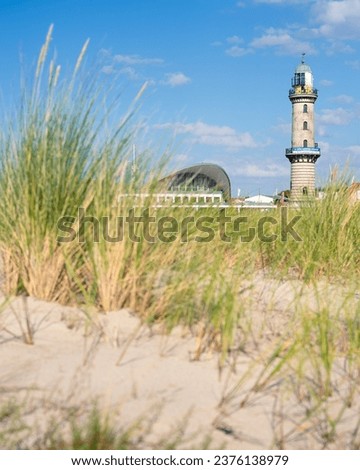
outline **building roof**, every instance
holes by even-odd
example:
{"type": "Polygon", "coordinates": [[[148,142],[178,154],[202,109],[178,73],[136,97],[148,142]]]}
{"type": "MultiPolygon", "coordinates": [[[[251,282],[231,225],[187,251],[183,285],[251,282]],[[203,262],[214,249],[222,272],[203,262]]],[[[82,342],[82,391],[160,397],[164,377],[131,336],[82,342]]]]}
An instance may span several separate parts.
{"type": "Polygon", "coordinates": [[[175,180],[176,178],[182,174],[192,174],[195,176],[200,174],[212,179],[216,182],[216,188],[224,193],[225,197],[230,197],[231,193],[231,185],[229,177],[223,168],[216,164],[210,163],[201,163],[199,164],[193,165],[174,172],[162,179],[162,182],[169,181],[169,186],[171,186],[171,182],[175,180]]]}
{"type": "Polygon", "coordinates": [[[273,197],[271,197],[259,194],[260,195],[258,195],[251,197],[245,198],[245,205],[246,203],[257,204],[273,204],[273,197]]]}
{"type": "Polygon", "coordinates": [[[295,72],[296,73],[305,73],[307,72],[312,74],[312,71],[309,65],[303,62],[302,62],[296,67],[295,72]]]}
{"type": "Polygon", "coordinates": [[[309,65],[305,63],[305,53],[303,53],[302,56],[301,63],[297,66],[295,70],[295,74],[300,73],[308,73],[313,74],[309,65]]]}

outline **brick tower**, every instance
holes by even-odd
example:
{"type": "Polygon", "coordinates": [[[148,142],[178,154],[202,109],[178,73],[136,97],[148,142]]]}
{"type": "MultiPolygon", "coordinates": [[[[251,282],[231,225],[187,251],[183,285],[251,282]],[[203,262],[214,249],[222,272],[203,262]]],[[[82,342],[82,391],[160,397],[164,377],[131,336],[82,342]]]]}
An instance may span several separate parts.
{"type": "Polygon", "coordinates": [[[291,176],[290,187],[292,199],[297,199],[315,194],[315,164],[320,155],[320,149],[315,141],[314,133],[314,105],[318,95],[317,91],[313,85],[313,75],[310,67],[305,62],[303,53],[301,63],[297,66],[291,83],[292,87],[289,92],[289,98],[292,104],[292,133],[291,148],[286,148],[286,156],[289,160],[291,164],[291,176]]]}

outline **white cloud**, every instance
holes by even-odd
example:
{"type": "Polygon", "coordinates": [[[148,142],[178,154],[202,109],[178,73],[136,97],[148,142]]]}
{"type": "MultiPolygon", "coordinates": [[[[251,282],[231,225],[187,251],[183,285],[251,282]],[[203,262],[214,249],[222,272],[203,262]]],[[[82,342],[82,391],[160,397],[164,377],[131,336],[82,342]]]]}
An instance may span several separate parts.
{"type": "Polygon", "coordinates": [[[360,38],[360,30],[359,26],[360,16],[360,0],[317,0],[312,11],[312,15],[320,25],[319,31],[322,36],[337,39],[355,39],[360,38]]]}
{"type": "Polygon", "coordinates": [[[351,121],[353,117],[353,113],[345,109],[340,107],[335,109],[323,109],[317,117],[316,119],[319,124],[332,125],[346,125],[351,121]]]}
{"type": "Polygon", "coordinates": [[[133,67],[127,66],[128,67],[124,67],[119,70],[119,73],[125,75],[131,80],[135,80],[139,79],[139,76],[133,67]]]}
{"type": "Polygon", "coordinates": [[[129,65],[156,65],[163,64],[165,60],[158,58],[145,58],[138,55],[124,55],[118,54],[113,57],[114,62],[129,65]]]}
{"type": "MultiPolygon", "coordinates": [[[[349,41],[360,39],[360,0],[251,0],[256,4],[267,4],[273,8],[307,4],[309,24],[303,23],[288,24],[283,28],[268,28],[262,35],[255,37],[243,48],[231,48],[226,50],[227,54],[236,57],[241,57],[253,49],[273,48],[278,54],[287,55],[298,55],[303,52],[310,54],[316,54],[315,45],[323,48],[323,53],[327,55],[342,54],[352,54],[357,51],[349,41]],[[327,44],[320,44],[319,40],[325,40],[327,44]]],[[[357,60],[347,64],[356,69],[360,67],[357,60]]],[[[227,42],[238,47],[235,35],[233,43],[227,42]]],[[[242,7],[244,2],[240,2],[242,7]]]]}
{"type": "Polygon", "coordinates": [[[185,85],[191,82],[191,79],[187,76],[181,72],[178,72],[174,73],[168,73],[164,76],[167,77],[161,83],[168,86],[175,87],[185,85]]]}
{"type": "Polygon", "coordinates": [[[328,137],[329,135],[328,131],[326,127],[327,126],[322,125],[318,125],[317,128],[317,135],[320,137],[328,137]]]}
{"type": "Polygon", "coordinates": [[[304,52],[309,54],[310,53],[314,53],[313,47],[307,42],[302,41],[295,38],[286,30],[280,29],[270,28],[260,37],[256,38],[251,41],[250,46],[254,48],[258,48],[275,47],[280,54],[299,54],[304,52]]]}
{"type": "Polygon", "coordinates": [[[249,132],[238,133],[235,129],[227,126],[218,126],[205,123],[201,121],[196,121],[198,122],[185,124],[180,122],[157,125],[156,128],[161,129],[172,129],[176,135],[181,134],[188,134],[192,136],[193,143],[214,146],[222,146],[233,150],[246,147],[247,148],[252,148],[260,146],[253,138],[249,132]]]}
{"type": "Polygon", "coordinates": [[[244,42],[244,40],[238,36],[236,35],[229,37],[225,40],[230,44],[239,44],[244,42]]]}
{"type": "Polygon", "coordinates": [[[248,54],[253,51],[251,51],[251,49],[244,48],[237,46],[232,46],[232,47],[226,50],[226,54],[232,57],[240,57],[248,54]]]}
{"type": "Polygon", "coordinates": [[[104,73],[108,75],[115,73],[115,69],[114,69],[113,65],[106,65],[108,66],[103,66],[101,70],[104,73]]]}
{"type": "Polygon", "coordinates": [[[291,4],[307,3],[313,0],[254,0],[256,4],[257,3],[276,4],[288,5],[291,4]]]}
{"type": "Polygon", "coordinates": [[[336,96],[331,99],[331,101],[344,104],[349,104],[353,102],[354,100],[355,99],[351,96],[345,94],[341,94],[341,95],[336,96]]]}
{"type": "Polygon", "coordinates": [[[102,59],[106,58],[110,58],[111,57],[111,53],[109,49],[103,48],[101,48],[98,53],[98,57],[102,58],[102,59]]]}
{"type": "MultiPolygon", "coordinates": [[[[326,159],[329,154],[330,154],[333,147],[329,142],[325,141],[319,141],[318,143],[320,148],[323,155],[326,155],[326,159]]],[[[324,162],[325,161],[321,159],[320,162],[324,162]]]]}
{"type": "Polygon", "coordinates": [[[292,126],[290,122],[288,123],[281,123],[273,127],[274,130],[286,135],[290,136],[291,134],[291,128],[292,126]]]}
{"type": "Polygon", "coordinates": [[[333,40],[334,39],[329,39],[327,46],[325,51],[328,56],[331,56],[335,54],[351,54],[355,52],[355,49],[349,45],[344,43],[343,41],[333,40]]]}
{"type": "Polygon", "coordinates": [[[345,64],[349,66],[353,69],[356,70],[360,70],[360,60],[355,60],[351,61],[346,61],[345,64]]]}
{"type": "Polygon", "coordinates": [[[325,79],[322,80],[321,79],[319,83],[323,86],[328,87],[329,87],[333,85],[333,81],[325,79]]]}
{"type": "Polygon", "coordinates": [[[275,164],[269,163],[271,164],[259,165],[251,163],[248,163],[244,165],[239,165],[235,170],[235,174],[239,176],[256,177],[274,177],[289,176],[289,167],[284,165],[275,164]]]}
{"type": "Polygon", "coordinates": [[[114,66],[114,64],[110,64],[112,65],[107,65],[102,67],[101,71],[106,74],[108,75],[115,74],[119,74],[124,75],[130,80],[137,80],[140,78],[135,69],[134,68],[129,66],[120,68],[120,69],[114,66]]]}
{"type": "Polygon", "coordinates": [[[189,160],[189,156],[187,154],[183,154],[184,153],[180,154],[176,154],[173,159],[173,161],[181,163],[185,162],[189,160]]]}
{"type": "Polygon", "coordinates": [[[344,149],[348,151],[352,154],[350,155],[359,155],[360,157],[360,145],[354,145],[353,146],[349,146],[344,149]]]}
{"type": "Polygon", "coordinates": [[[107,49],[102,49],[100,53],[101,57],[106,60],[107,64],[102,67],[102,72],[106,74],[121,74],[126,75],[128,79],[133,80],[138,80],[142,78],[138,73],[139,67],[144,66],[159,65],[164,63],[163,59],[157,58],[149,58],[143,57],[139,55],[126,55],[120,54],[112,55],[107,49]]]}
{"type": "Polygon", "coordinates": [[[360,16],[360,0],[342,0],[328,1],[318,1],[318,7],[321,7],[320,18],[330,24],[342,24],[347,22],[351,18],[360,16]]]}
{"type": "Polygon", "coordinates": [[[323,109],[316,115],[317,131],[317,135],[321,137],[327,137],[331,135],[331,131],[328,131],[328,126],[345,126],[351,122],[356,116],[356,112],[340,107],[336,108],[328,109],[323,109]]]}

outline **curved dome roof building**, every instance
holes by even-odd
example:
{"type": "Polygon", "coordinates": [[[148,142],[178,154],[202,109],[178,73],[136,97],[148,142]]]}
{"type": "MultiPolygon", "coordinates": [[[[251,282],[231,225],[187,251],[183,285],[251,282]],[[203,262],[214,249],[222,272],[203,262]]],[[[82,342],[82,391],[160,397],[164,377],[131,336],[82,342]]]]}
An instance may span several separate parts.
{"type": "Polygon", "coordinates": [[[209,192],[221,192],[224,199],[228,199],[231,194],[231,186],[229,177],[223,168],[218,165],[209,163],[201,163],[178,170],[172,173],[161,180],[161,183],[166,185],[166,191],[177,192],[199,192],[204,193],[209,192]]]}

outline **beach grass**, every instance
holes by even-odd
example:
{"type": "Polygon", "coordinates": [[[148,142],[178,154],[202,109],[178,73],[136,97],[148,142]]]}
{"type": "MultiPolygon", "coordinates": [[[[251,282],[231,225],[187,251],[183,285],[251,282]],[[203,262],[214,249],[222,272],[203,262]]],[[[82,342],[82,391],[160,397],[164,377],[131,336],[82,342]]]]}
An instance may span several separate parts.
{"type": "MultiPolygon", "coordinates": [[[[218,224],[219,212],[216,208],[200,211],[192,209],[163,209],[163,213],[152,210],[153,194],[163,169],[161,159],[152,165],[140,155],[136,176],[130,168],[130,142],[134,132],[129,122],[129,113],[126,109],[118,127],[101,132],[108,119],[107,109],[101,107],[103,90],[92,79],[88,84],[79,74],[87,43],[81,51],[70,80],[61,80],[60,67],[47,57],[52,32],[51,27],[39,57],[32,90],[23,90],[20,108],[8,123],[1,140],[0,209],[0,241],[7,293],[24,293],[43,299],[68,303],[81,299],[107,311],[127,306],[152,319],[165,319],[169,324],[186,319],[189,324],[200,319],[213,325],[231,324],[240,312],[227,316],[234,308],[237,291],[241,291],[241,280],[258,270],[270,270],[273,274],[286,276],[290,273],[309,283],[323,276],[333,279],[355,278],[359,272],[359,205],[349,203],[345,180],[328,186],[324,200],[308,200],[299,208],[285,208],[265,214],[258,209],[239,214],[245,218],[244,235],[239,229],[231,231],[238,214],[230,208],[226,214],[232,226],[225,242],[218,224]],[[166,217],[174,217],[178,225],[188,216],[195,221],[185,227],[188,231],[185,243],[181,233],[159,240],[159,224],[155,228],[154,240],[147,241],[142,226],[135,224],[132,228],[137,241],[131,240],[128,224],[119,241],[119,219],[125,220],[131,210],[140,216],[146,207],[157,220],[162,219],[162,233],[166,227],[166,217]],[[59,220],[64,226],[76,228],[75,240],[59,242],[59,220]],[[284,227],[294,218],[297,238],[284,232],[284,227]],[[130,195],[144,191],[150,196],[140,204],[130,195]],[[203,226],[214,229],[214,239],[207,238],[203,226]],[[255,230],[253,238],[248,240],[245,231],[255,230]],[[202,231],[198,229],[199,218],[203,219],[202,231]],[[258,232],[262,220],[262,235],[258,232]]],[[[233,330],[227,326],[223,330],[233,330]]]]}

